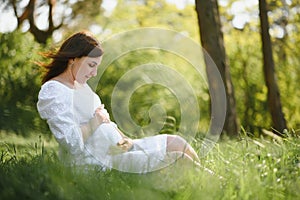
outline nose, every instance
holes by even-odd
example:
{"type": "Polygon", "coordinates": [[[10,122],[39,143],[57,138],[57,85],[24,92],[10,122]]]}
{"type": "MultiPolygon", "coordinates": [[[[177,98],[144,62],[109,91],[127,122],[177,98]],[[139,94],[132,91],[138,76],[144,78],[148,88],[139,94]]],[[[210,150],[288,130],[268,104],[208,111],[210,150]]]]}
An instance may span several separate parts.
{"type": "Polygon", "coordinates": [[[97,68],[94,68],[91,72],[92,77],[93,76],[96,76],[97,74],[97,68]]]}

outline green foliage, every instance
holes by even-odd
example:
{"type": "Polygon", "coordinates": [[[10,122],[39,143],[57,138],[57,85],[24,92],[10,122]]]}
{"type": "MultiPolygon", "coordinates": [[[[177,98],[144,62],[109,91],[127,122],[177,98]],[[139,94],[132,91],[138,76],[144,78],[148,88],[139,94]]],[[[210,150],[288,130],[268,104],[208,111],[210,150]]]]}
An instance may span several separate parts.
{"type": "Polygon", "coordinates": [[[34,63],[35,59],[40,48],[34,41],[32,37],[27,33],[21,33],[16,31],[12,33],[0,34],[0,75],[1,73],[0,82],[0,124],[1,130],[13,131],[25,135],[29,130],[34,130],[38,127],[45,127],[45,124],[39,119],[36,108],[37,97],[39,89],[39,75],[40,75],[38,67],[34,63]]]}
{"type": "Polygon", "coordinates": [[[197,41],[199,41],[199,36],[198,31],[199,29],[197,25],[197,16],[193,5],[188,5],[183,9],[178,9],[175,5],[166,3],[166,0],[158,0],[136,1],[119,0],[117,6],[110,15],[104,15],[98,16],[95,20],[94,24],[98,24],[106,30],[103,34],[104,37],[108,35],[104,34],[107,32],[116,33],[132,29],[143,27],[152,27],[165,28],[185,33],[197,41]]]}
{"type": "MultiPolygon", "coordinates": [[[[263,74],[261,44],[261,39],[257,28],[257,24],[249,24],[242,30],[231,29],[225,36],[225,43],[231,69],[231,73],[236,95],[238,116],[242,127],[251,133],[259,136],[261,128],[271,128],[271,120],[267,103],[267,91],[263,74]]],[[[283,111],[287,122],[288,128],[293,129],[297,129],[299,126],[299,119],[300,107],[298,103],[300,95],[297,84],[300,80],[299,62],[300,50],[298,46],[295,46],[296,41],[299,41],[299,34],[291,32],[283,38],[272,38],[273,50],[273,54],[275,65],[275,71],[280,94],[283,111]]],[[[290,25],[297,27],[296,23],[290,25]]]]}
{"type": "MultiPolygon", "coordinates": [[[[259,22],[253,19],[247,24],[243,30],[234,29],[231,24],[232,17],[229,11],[233,1],[226,6],[220,8],[223,21],[226,53],[228,57],[235,93],[239,121],[241,126],[245,128],[248,132],[256,136],[261,135],[261,128],[271,128],[272,124],[267,103],[267,90],[263,75],[260,31],[259,30],[259,22]]],[[[100,24],[104,24],[105,31],[99,37],[105,38],[108,31],[113,33],[140,27],[156,27],[169,28],[180,32],[184,32],[197,42],[200,43],[196,16],[193,6],[188,6],[182,10],[178,10],[175,6],[167,4],[163,1],[157,1],[153,0],[146,3],[131,1],[120,1],[111,15],[100,18],[97,18],[100,24]]],[[[292,2],[290,12],[288,28],[291,29],[286,38],[280,39],[272,37],[276,73],[278,80],[278,84],[281,94],[282,105],[289,129],[297,129],[299,126],[300,113],[298,101],[300,96],[297,87],[299,80],[299,47],[295,46],[299,40],[299,36],[298,32],[299,28],[299,20],[295,6],[292,2]]],[[[139,63],[143,60],[151,62],[151,59],[155,60],[155,56],[153,57],[146,55],[139,57],[132,53],[131,63],[123,61],[117,65],[113,63],[112,67],[119,69],[134,66],[135,63],[139,63]]],[[[201,119],[202,127],[207,127],[207,121],[203,122],[203,120],[209,120],[207,102],[201,100],[206,99],[208,93],[204,93],[203,88],[199,90],[199,99],[202,115],[201,119]]],[[[281,7],[277,5],[277,9],[273,8],[277,15],[270,15],[270,21],[275,24],[284,13],[280,11],[281,7]]],[[[258,8],[254,7],[246,11],[254,16],[258,8]]],[[[110,68],[106,75],[112,76],[117,72],[110,68]]],[[[193,74],[186,65],[182,65],[179,70],[188,69],[188,73],[193,74]]],[[[159,62],[171,65],[166,57],[159,62]]],[[[178,115],[173,115],[178,123],[180,121],[178,115]]],[[[103,102],[109,102],[110,98],[105,97],[103,102]]],[[[193,83],[193,87],[198,81],[189,79],[193,83]]],[[[143,102],[143,97],[140,96],[139,102],[143,102]]],[[[111,91],[110,86],[105,91],[111,91]]],[[[108,85],[104,81],[102,85],[108,85]]],[[[157,99],[155,95],[153,95],[153,99],[157,99]]],[[[103,90],[102,96],[106,94],[103,90]]],[[[273,24],[270,26],[274,28],[273,24]]]]}
{"type": "Polygon", "coordinates": [[[278,38],[274,39],[273,44],[274,54],[274,58],[279,87],[283,106],[283,111],[285,115],[287,122],[288,127],[296,129],[300,126],[299,120],[300,118],[300,107],[299,103],[300,97],[300,92],[296,83],[299,83],[300,79],[300,62],[299,58],[300,54],[300,47],[294,44],[300,43],[300,38],[298,33],[293,32],[283,38],[278,38]]]}
{"type": "MultiPolygon", "coordinates": [[[[0,199],[7,199],[134,199],[210,199],[282,199],[286,200],[299,198],[300,176],[300,159],[299,155],[300,137],[291,137],[281,140],[271,140],[266,138],[254,139],[243,135],[240,140],[223,141],[215,145],[213,149],[206,155],[202,155],[201,162],[203,166],[214,171],[216,175],[212,175],[202,169],[196,169],[190,166],[186,166],[179,162],[163,170],[145,174],[135,174],[121,173],[114,170],[104,172],[96,166],[74,167],[68,167],[59,162],[55,152],[57,146],[53,146],[54,141],[45,143],[42,138],[35,139],[31,138],[31,145],[24,148],[11,142],[0,143],[0,199]]],[[[192,144],[201,157],[200,149],[203,144],[201,139],[192,144]]],[[[29,141],[19,137],[16,141],[20,144],[22,140],[29,141]]],[[[5,136],[5,141],[13,141],[9,136],[5,136]]]]}
{"type": "MultiPolygon", "coordinates": [[[[115,88],[117,83],[126,73],[130,73],[130,70],[145,64],[150,64],[153,68],[157,65],[162,65],[174,70],[183,76],[186,82],[191,85],[199,103],[199,107],[201,114],[201,125],[198,131],[202,133],[206,132],[209,122],[209,110],[208,94],[205,82],[196,71],[192,65],[182,58],[169,52],[167,52],[160,50],[140,50],[138,51],[130,52],[115,61],[109,66],[101,77],[98,86],[97,92],[110,112],[112,118],[114,117],[111,111],[112,94],[115,88]]],[[[181,83],[176,82],[177,77],[173,77],[174,81],[173,88],[169,88],[164,85],[150,83],[136,89],[130,98],[129,109],[131,116],[137,125],[144,126],[150,124],[150,108],[158,103],[166,112],[167,117],[165,124],[160,133],[175,133],[180,125],[181,113],[180,109],[184,106],[182,102],[179,102],[173,90],[181,83]]],[[[142,75],[136,74],[132,80],[128,80],[130,87],[134,88],[134,85],[140,82],[148,79],[151,80],[151,75],[144,74],[142,75]]],[[[118,103],[114,105],[119,105],[123,103],[122,100],[128,96],[125,86],[123,90],[119,91],[117,98],[118,103]]],[[[127,134],[137,135],[140,137],[144,136],[142,132],[136,133],[129,132],[127,134]]],[[[130,127],[126,127],[126,124],[118,124],[123,130],[130,129],[130,127]]],[[[162,76],[162,81],[168,77],[168,74],[157,74],[156,76],[162,76]]]]}
{"type": "Polygon", "coordinates": [[[251,39],[251,43],[244,39],[246,35],[251,34],[251,31],[246,28],[242,32],[237,30],[233,30],[225,37],[231,71],[236,98],[238,115],[242,126],[248,131],[252,133],[257,133],[261,128],[271,124],[270,118],[268,113],[267,100],[267,90],[264,81],[262,66],[262,53],[257,49],[260,49],[260,37],[258,33],[252,33],[251,39]]]}

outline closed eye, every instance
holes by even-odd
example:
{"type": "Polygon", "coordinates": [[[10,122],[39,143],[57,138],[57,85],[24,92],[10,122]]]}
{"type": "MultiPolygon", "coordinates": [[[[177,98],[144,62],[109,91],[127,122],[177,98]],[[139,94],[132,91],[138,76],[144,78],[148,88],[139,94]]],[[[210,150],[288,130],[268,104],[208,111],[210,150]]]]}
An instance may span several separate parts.
{"type": "Polygon", "coordinates": [[[97,64],[96,62],[93,62],[88,64],[89,66],[90,67],[92,68],[98,65],[97,64]]]}

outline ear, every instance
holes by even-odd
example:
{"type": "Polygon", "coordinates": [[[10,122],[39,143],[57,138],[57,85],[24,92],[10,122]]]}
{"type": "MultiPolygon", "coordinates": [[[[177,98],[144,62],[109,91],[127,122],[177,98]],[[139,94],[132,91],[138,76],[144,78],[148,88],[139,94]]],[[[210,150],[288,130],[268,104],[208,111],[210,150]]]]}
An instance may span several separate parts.
{"type": "Polygon", "coordinates": [[[71,66],[71,68],[74,64],[75,59],[73,58],[72,58],[68,60],[68,66],[71,66]]]}

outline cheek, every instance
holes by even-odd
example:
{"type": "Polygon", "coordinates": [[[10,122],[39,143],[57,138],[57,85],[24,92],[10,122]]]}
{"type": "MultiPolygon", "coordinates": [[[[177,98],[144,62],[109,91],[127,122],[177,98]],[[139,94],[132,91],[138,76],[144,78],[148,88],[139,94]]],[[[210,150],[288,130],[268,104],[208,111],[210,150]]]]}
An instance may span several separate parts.
{"type": "Polygon", "coordinates": [[[75,74],[76,78],[80,72],[80,68],[76,67],[75,66],[72,70],[74,76],[75,74]]]}
{"type": "Polygon", "coordinates": [[[79,77],[81,75],[83,75],[88,72],[88,69],[86,67],[82,66],[78,69],[78,73],[79,77]]]}

